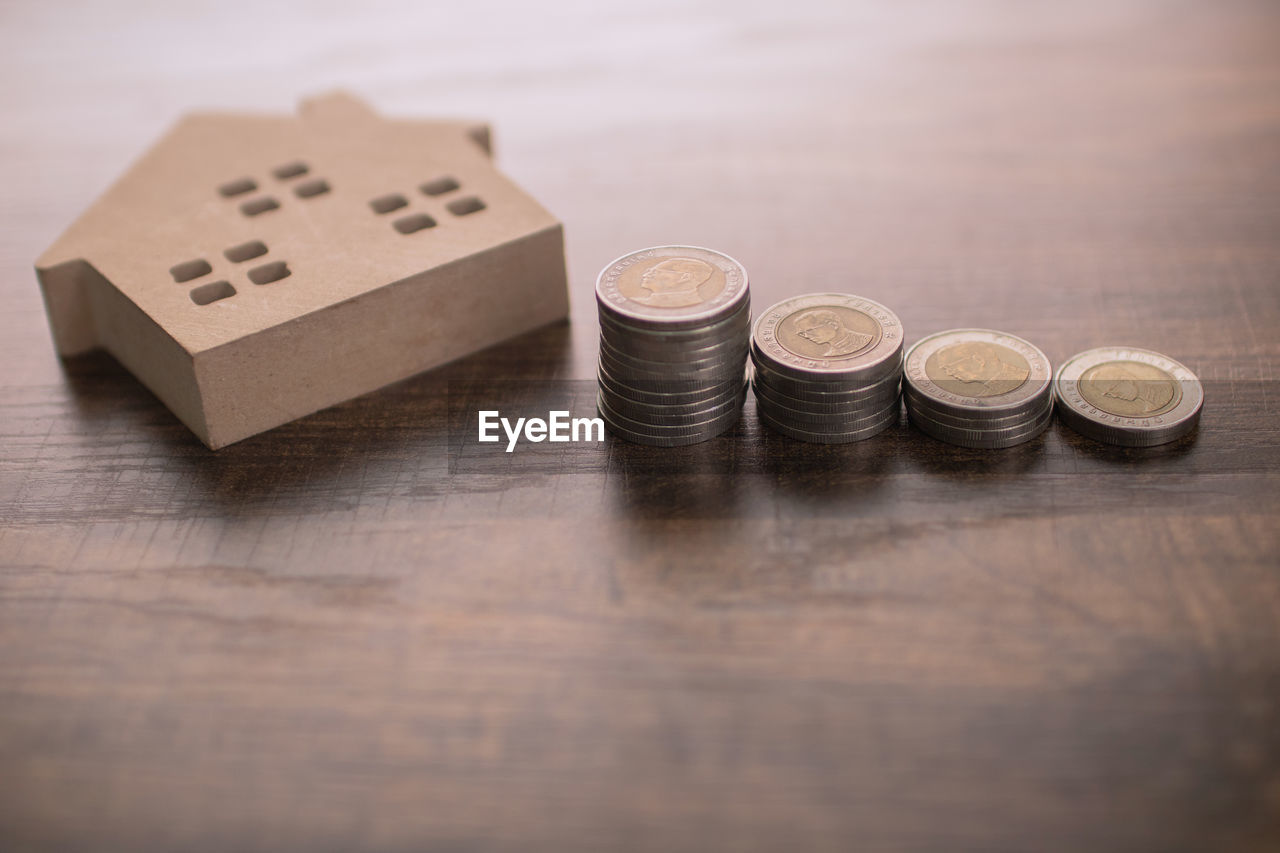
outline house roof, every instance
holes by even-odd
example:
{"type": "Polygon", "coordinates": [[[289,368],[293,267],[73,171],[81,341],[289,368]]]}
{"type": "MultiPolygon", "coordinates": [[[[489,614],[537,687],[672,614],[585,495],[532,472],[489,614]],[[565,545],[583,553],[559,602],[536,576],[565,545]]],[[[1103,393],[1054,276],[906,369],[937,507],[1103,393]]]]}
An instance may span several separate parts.
{"type": "Polygon", "coordinates": [[[386,120],[349,95],[335,94],[305,103],[297,117],[202,113],[184,117],[113,186],[36,262],[41,270],[80,260],[90,264],[190,353],[198,353],[344,301],[424,271],[477,255],[490,247],[558,226],[555,218],[493,168],[487,152],[487,129],[466,123],[386,120]]]}

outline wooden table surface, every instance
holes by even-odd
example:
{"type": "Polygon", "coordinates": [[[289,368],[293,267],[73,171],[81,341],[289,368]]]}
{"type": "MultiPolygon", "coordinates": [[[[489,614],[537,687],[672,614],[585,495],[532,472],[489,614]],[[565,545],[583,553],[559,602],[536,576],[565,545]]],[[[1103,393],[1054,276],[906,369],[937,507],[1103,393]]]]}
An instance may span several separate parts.
{"type": "Polygon", "coordinates": [[[603,4],[302,5],[6,2],[0,12],[0,296],[0,850],[249,851],[1280,850],[1280,299],[1280,7],[1272,2],[955,3],[603,4]],[[492,119],[500,166],[566,222],[573,319],[213,454],[108,356],[56,360],[31,266],[37,254],[184,110],[208,107],[289,112],[298,98],[341,85],[390,114],[492,119]],[[748,410],[736,431],[695,449],[667,452],[611,442],[499,459],[449,454],[450,388],[482,397],[491,380],[591,380],[596,352],[595,272],[624,251],[671,241],[718,247],[746,263],[757,307],[808,290],[854,291],[894,307],[912,339],[949,327],[982,325],[1026,336],[1057,361],[1088,347],[1122,342],[1178,357],[1204,378],[1208,397],[1198,435],[1145,453],[1092,444],[1056,423],[1043,438],[1004,452],[961,451],[901,426],[864,444],[824,448],[772,437],[748,410]]]}

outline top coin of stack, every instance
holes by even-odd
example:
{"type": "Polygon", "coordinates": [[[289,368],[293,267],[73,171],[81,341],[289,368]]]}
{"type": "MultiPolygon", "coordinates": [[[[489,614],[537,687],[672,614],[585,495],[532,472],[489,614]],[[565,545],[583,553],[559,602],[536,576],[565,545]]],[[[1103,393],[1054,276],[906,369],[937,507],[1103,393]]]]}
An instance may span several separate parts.
{"type": "Polygon", "coordinates": [[[745,367],[751,319],[748,280],[743,266],[724,254],[703,248],[684,246],[662,246],[630,253],[609,264],[600,274],[596,286],[600,331],[598,411],[614,435],[638,443],[659,446],[694,444],[715,437],[735,424],[740,415],[745,393],[745,367]]]}
{"type": "Polygon", "coordinates": [[[1137,348],[1103,347],[1085,351],[1070,358],[1060,367],[1054,382],[1059,414],[1064,422],[1082,434],[1099,441],[1131,447],[1147,447],[1171,442],[1193,430],[1198,422],[1204,397],[1200,381],[1186,366],[1159,353],[1137,348]]]}
{"type": "Polygon", "coordinates": [[[1019,337],[995,331],[976,329],[955,329],[922,338],[906,352],[904,367],[904,400],[911,423],[930,436],[957,445],[974,448],[1006,448],[1025,442],[1040,434],[1049,424],[1052,414],[1051,366],[1047,357],[1039,349],[1019,337]]]}
{"type": "Polygon", "coordinates": [[[818,443],[843,443],[869,438],[897,421],[902,359],[903,331],[898,317],[886,307],[871,300],[849,294],[821,293],[789,298],[767,309],[756,322],[752,337],[753,386],[759,419],[775,431],[796,439],[818,443]]]}

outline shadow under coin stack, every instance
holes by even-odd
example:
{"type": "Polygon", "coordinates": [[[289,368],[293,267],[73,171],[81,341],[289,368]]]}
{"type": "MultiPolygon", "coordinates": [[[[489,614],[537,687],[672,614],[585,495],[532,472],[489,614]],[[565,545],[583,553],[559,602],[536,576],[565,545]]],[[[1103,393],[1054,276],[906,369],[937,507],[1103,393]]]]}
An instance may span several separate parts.
{"type": "Polygon", "coordinates": [[[775,432],[803,441],[828,444],[845,443],[872,437],[898,421],[902,362],[903,332],[900,320],[891,310],[873,301],[848,294],[822,293],[789,298],[771,307],[756,322],[752,337],[753,386],[759,419],[775,432]]]}
{"type": "Polygon", "coordinates": [[[639,444],[670,447],[704,442],[726,431],[739,420],[745,396],[745,367],[751,319],[748,280],[744,268],[730,257],[707,249],[682,246],[661,246],[628,254],[608,265],[599,276],[596,287],[601,332],[600,339],[598,412],[614,435],[639,444]]]}
{"type": "Polygon", "coordinates": [[[921,339],[907,351],[904,368],[904,401],[910,422],[924,433],[945,442],[969,448],[991,449],[1012,447],[1040,435],[1049,424],[1053,411],[1052,372],[1048,358],[1039,349],[1021,338],[995,331],[975,329],[961,329],[942,332],[921,339]]]}

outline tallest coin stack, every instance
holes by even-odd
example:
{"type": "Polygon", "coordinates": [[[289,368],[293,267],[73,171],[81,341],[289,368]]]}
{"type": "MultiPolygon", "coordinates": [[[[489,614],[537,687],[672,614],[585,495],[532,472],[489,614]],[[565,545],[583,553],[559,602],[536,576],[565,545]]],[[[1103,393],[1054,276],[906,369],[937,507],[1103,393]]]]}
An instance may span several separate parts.
{"type": "Polygon", "coordinates": [[[667,447],[697,443],[715,437],[735,425],[741,413],[745,394],[745,367],[749,343],[751,317],[747,271],[734,259],[709,249],[685,246],[662,246],[634,252],[612,262],[600,274],[596,287],[600,326],[599,389],[597,404],[601,416],[613,434],[636,443],[667,447]]]}

